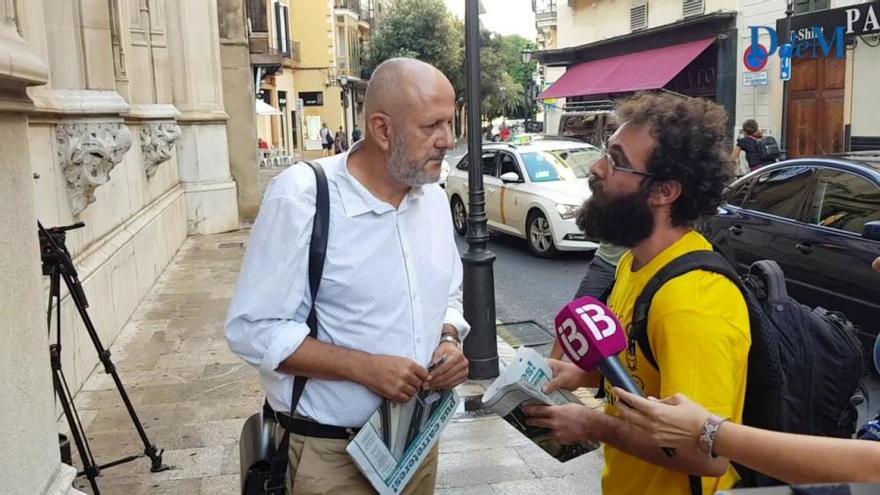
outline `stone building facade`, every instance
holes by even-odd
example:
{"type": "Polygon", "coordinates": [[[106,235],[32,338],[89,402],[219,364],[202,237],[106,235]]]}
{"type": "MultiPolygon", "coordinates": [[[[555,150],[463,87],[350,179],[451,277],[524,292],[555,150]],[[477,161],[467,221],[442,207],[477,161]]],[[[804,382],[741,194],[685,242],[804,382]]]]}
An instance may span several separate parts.
{"type": "MultiPolygon", "coordinates": [[[[0,217],[4,233],[0,238],[0,332],[2,339],[0,420],[4,426],[4,444],[11,446],[0,453],[0,493],[69,493],[74,469],[60,463],[55,409],[47,349],[45,314],[47,280],[41,275],[36,223],[39,219],[46,227],[83,222],[85,227],[68,233],[67,244],[90,304],[89,311],[102,341],[108,347],[187,236],[234,230],[240,226],[239,204],[252,219],[259,204],[252,84],[238,85],[236,77],[250,73],[245,31],[229,25],[244,22],[243,2],[216,0],[0,0],[0,80],[0,162],[0,196],[4,199],[0,217]],[[239,136],[231,137],[225,98],[250,112],[235,122],[239,136]],[[236,183],[244,184],[244,195],[238,193],[236,183]]],[[[64,344],[62,362],[71,389],[77,390],[99,360],[66,293],[60,310],[64,344]]]]}

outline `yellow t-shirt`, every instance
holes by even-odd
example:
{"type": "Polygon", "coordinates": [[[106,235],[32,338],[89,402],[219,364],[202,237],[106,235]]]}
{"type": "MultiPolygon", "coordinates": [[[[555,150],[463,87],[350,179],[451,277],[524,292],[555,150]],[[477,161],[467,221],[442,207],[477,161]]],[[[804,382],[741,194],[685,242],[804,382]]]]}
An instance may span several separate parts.
{"type": "MultiPolygon", "coordinates": [[[[662,397],[683,393],[719,416],[741,423],[745,392],[748,354],[751,341],[747,306],[737,287],[724,276],[705,271],[693,271],[668,282],[655,294],[648,317],[648,337],[660,371],[652,367],[633,340],[620,358],[647,396],[662,397]]],[[[689,482],[686,474],[654,465],[606,445],[604,450],[606,463],[602,484],[604,495],[658,494],[669,495],[690,495],[689,482]]],[[[712,250],[711,245],[697,232],[691,231],[661,253],[638,271],[632,271],[633,254],[627,251],[618,265],[616,282],[608,304],[629,332],[636,299],[650,279],[662,268],[677,257],[694,250],[712,250]]],[[[703,478],[703,493],[711,494],[718,490],[730,488],[739,478],[732,466],[722,478],[703,478]]],[[[606,413],[617,414],[614,404],[606,406],[606,413]]]]}

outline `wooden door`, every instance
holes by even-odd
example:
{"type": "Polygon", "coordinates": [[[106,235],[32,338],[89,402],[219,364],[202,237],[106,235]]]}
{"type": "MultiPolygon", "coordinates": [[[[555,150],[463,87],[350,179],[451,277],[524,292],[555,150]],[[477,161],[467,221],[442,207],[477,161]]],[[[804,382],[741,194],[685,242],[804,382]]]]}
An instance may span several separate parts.
{"type": "Polygon", "coordinates": [[[789,94],[786,143],[789,158],[835,153],[844,151],[844,114],[845,58],[823,57],[815,58],[809,56],[793,59],[792,78],[789,83],[789,94]]]}

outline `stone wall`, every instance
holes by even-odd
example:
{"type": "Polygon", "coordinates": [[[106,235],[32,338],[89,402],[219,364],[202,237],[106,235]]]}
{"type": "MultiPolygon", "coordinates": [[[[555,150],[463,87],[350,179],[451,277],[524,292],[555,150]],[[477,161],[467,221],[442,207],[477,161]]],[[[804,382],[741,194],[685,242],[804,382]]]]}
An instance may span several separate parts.
{"type": "Polygon", "coordinates": [[[27,87],[46,83],[49,77],[48,68],[40,50],[28,45],[20,36],[19,27],[24,19],[20,5],[4,0],[0,4],[0,52],[6,62],[0,68],[0,156],[0,196],[3,200],[0,216],[3,234],[0,238],[0,337],[4,345],[0,346],[0,396],[0,424],[4,424],[2,440],[6,448],[0,449],[0,493],[59,494],[80,493],[70,489],[76,470],[61,463],[58,447],[56,415],[42,307],[43,290],[38,242],[36,237],[35,198],[28,137],[29,113],[34,108],[26,94],[27,87]]]}
{"type": "MultiPolygon", "coordinates": [[[[0,387],[0,422],[16,427],[6,430],[4,441],[16,447],[0,453],[0,493],[69,493],[72,468],[59,463],[56,421],[62,412],[55,408],[47,348],[45,312],[49,280],[41,275],[36,220],[48,227],[83,222],[86,227],[69,232],[67,243],[90,306],[88,310],[104,346],[112,349],[114,339],[187,236],[238,229],[239,222],[237,189],[230,171],[230,153],[224,96],[238,102],[253,98],[246,86],[224,92],[221,62],[217,0],[66,0],[0,0],[0,51],[9,62],[0,67],[0,165],[0,195],[5,201],[0,217],[5,232],[0,241],[1,298],[0,335],[4,342],[0,373],[7,378],[0,387]]],[[[75,393],[98,363],[97,353],[65,289],[61,309],[62,365],[70,387],[75,393]]],[[[254,165],[250,189],[256,189],[257,171],[254,165]]],[[[255,154],[255,145],[244,144],[248,153],[255,154]]]]}
{"type": "MultiPolygon", "coordinates": [[[[39,2],[22,2],[24,36],[33,46],[42,47],[49,62],[49,84],[29,89],[35,108],[29,123],[30,162],[35,173],[36,217],[48,226],[84,222],[87,227],[71,232],[67,242],[91,305],[90,312],[104,344],[108,347],[187,235],[232,230],[239,226],[235,185],[230,175],[219,51],[216,0],[179,2],[131,0],[107,2],[79,0],[49,9],[39,2]]],[[[72,306],[64,299],[62,325],[71,335],[63,357],[72,387],[76,390],[97,364],[97,357],[72,306]]]]}

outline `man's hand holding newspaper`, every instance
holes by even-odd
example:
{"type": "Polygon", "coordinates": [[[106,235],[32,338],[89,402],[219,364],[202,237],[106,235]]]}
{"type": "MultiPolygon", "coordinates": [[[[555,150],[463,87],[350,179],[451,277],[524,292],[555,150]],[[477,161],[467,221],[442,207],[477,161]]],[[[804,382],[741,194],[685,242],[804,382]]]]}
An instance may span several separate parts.
{"type": "MultiPolygon", "coordinates": [[[[551,435],[549,429],[530,426],[526,423],[527,417],[521,408],[526,405],[538,404],[551,405],[563,405],[578,402],[576,398],[566,392],[551,389],[546,394],[542,388],[553,379],[553,371],[544,359],[535,350],[521,346],[513,361],[487,390],[483,399],[483,405],[503,418],[548,453],[562,462],[566,461],[596,449],[599,445],[595,443],[568,445],[563,445],[551,435]]],[[[579,380],[583,377],[571,375],[571,380],[579,380]]]]}

